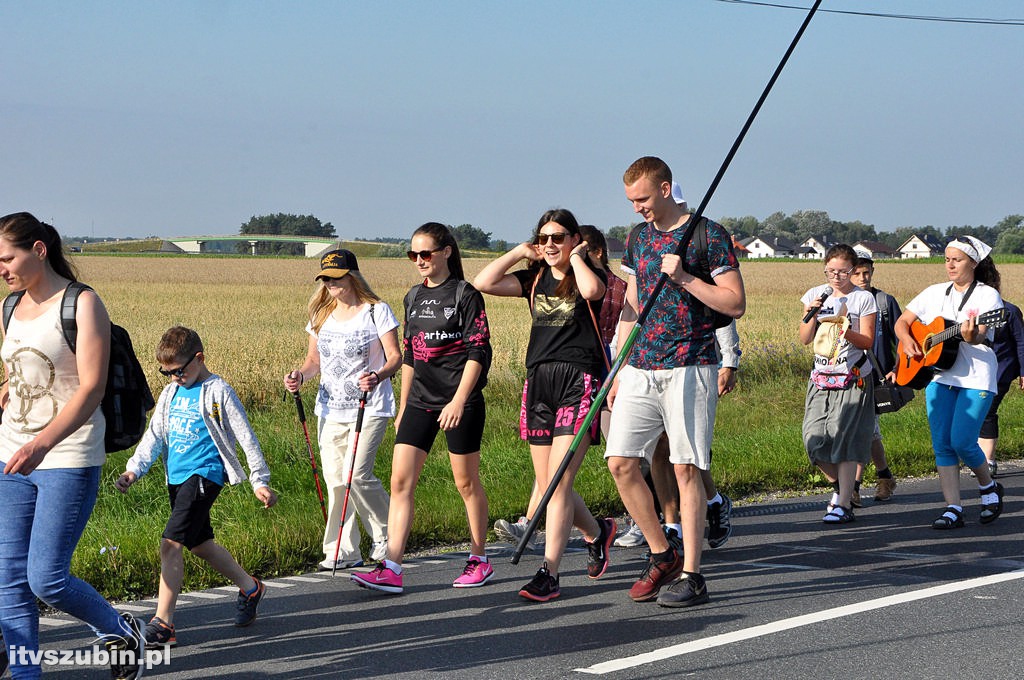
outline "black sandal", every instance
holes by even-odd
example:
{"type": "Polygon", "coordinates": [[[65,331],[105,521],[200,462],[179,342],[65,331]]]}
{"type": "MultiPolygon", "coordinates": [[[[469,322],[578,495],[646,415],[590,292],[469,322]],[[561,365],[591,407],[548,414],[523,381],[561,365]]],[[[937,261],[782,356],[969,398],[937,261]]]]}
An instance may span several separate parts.
{"type": "Polygon", "coordinates": [[[993,488],[986,490],[980,490],[980,495],[983,499],[987,495],[995,493],[998,499],[995,503],[983,504],[979,520],[983,524],[991,523],[996,520],[1001,514],[1003,507],[1003,499],[1004,491],[1003,486],[996,481],[993,488]]]}
{"type": "Polygon", "coordinates": [[[828,513],[823,518],[822,522],[829,524],[839,524],[853,522],[855,519],[852,509],[837,505],[830,509],[828,513]]]}
{"type": "Polygon", "coordinates": [[[952,506],[947,506],[943,514],[934,520],[932,524],[932,529],[947,530],[955,528],[960,528],[964,526],[962,511],[952,506]]]}

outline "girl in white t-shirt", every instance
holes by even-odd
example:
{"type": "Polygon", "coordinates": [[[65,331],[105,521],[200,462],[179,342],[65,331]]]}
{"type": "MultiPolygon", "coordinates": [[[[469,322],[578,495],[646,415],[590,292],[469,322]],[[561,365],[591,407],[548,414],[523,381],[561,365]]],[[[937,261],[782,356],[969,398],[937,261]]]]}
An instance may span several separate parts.
{"type": "Polygon", "coordinates": [[[829,317],[844,317],[850,321],[848,327],[829,336],[832,340],[826,348],[815,342],[814,367],[807,388],[803,426],[803,439],[808,456],[832,484],[835,490],[822,521],[831,524],[843,524],[854,520],[851,501],[855,485],[857,465],[868,463],[874,429],[873,380],[868,378],[872,366],[865,353],[871,350],[874,341],[877,306],[872,294],[855,286],[850,277],[857,259],[856,252],[847,244],[839,244],[829,249],[824,257],[826,284],[811,288],[801,297],[806,320],[801,322],[799,332],[800,341],[806,345],[813,343],[817,334],[826,332],[833,324],[820,328],[829,317]]]}
{"type": "Polygon", "coordinates": [[[372,535],[373,545],[370,559],[383,560],[387,546],[387,523],[390,499],[374,472],[376,453],[385,433],[388,419],[395,415],[395,401],[390,379],[402,364],[397,333],[398,322],[390,307],[373,292],[359,272],[355,255],[348,250],[334,250],[321,257],[321,270],[315,278],[319,283],[309,303],[308,350],[302,367],[285,375],[285,388],[295,394],[304,382],[320,374],[315,410],[319,418],[318,437],[324,478],[328,493],[328,517],[323,538],[324,559],[319,566],[325,570],[363,566],[359,529],[354,517],[358,515],[372,535]],[[353,465],[349,505],[344,522],[340,548],[337,543],[348,470],[353,465]],[[354,461],[352,451],[361,394],[366,394],[365,410],[354,461]]]}
{"type": "Polygon", "coordinates": [[[961,235],[948,244],[945,250],[946,271],[950,282],[930,285],[909,303],[895,325],[895,332],[902,346],[904,356],[897,357],[901,367],[909,365],[907,358],[921,361],[925,355],[912,330],[916,321],[927,326],[940,317],[961,324],[955,360],[949,368],[936,371],[925,392],[930,432],[942,491],[947,507],[931,525],[936,529],[950,529],[964,526],[960,493],[959,464],[960,460],[975,472],[979,484],[982,509],[979,522],[990,523],[1002,512],[1003,487],[991,479],[985,456],[977,441],[981,427],[997,389],[997,359],[990,345],[994,330],[976,322],[978,316],[1004,307],[999,291],[1000,277],[989,255],[991,248],[977,238],[961,235]]]}

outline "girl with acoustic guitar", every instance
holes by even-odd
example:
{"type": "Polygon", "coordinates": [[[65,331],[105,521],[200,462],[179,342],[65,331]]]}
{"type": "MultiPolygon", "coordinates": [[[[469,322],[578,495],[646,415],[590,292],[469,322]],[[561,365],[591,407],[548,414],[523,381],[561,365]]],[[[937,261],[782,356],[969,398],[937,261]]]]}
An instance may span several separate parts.
{"type": "Polygon", "coordinates": [[[872,294],[854,285],[850,278],[858,257],[853,248],[845,244],[839,244],[826,251],[824,273],[828,283],[809,289],[801,299],[806,315],[798,330],[802,344],[813,344],[815,356],[806,396],[803,436],[806,451],[811,460],[833,484],[834,493],[822,521],[829,524],[844,524],[854,520],[851,501],[855,485],[857,466],[869,462],[874,425],[873,379],[867,379],[873,366],[865,353],[873,348],[877,305],[872,294]]]}
{"type": "Polygon", "coordinates": [[[950,283],[939,283],[928,287],[909,303],[894,327],[899,340],[897,382],[904,384],[910,381],[902,374],[910,371],[939,349],[922,349],[921,325],[929,326],[937,319],[946,319],[945,325],[959,324],[959,332],[944,343],[955,343],[955,357],[949,367],[935,372],[925,391],[927,414],[942,493],[947,506],[931,525],[936,529],[946,530],[965,526],[960,495],[959,460],[973,470],[978,480],[981,499],[980,523],[994,522],[1002,512],[1003,487],[991,479],[985,455],[976,441],[997,389],[997,358],[989,343],[993,333],[992,325],[1002,317],[996,311],[1004,307],[999,291],[1000,277],[989,255],[991,248],[975,237],[959,236],[945,247],[945,264],[950,283]]]}

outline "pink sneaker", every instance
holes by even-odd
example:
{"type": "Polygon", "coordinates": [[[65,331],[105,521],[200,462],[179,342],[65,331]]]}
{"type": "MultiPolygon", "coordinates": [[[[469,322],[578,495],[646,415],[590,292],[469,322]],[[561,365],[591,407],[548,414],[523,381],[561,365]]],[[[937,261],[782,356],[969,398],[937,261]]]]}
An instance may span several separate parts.
{"type": "Polygon", "coordinates": [[[360,587],[384,592],[392,594],[399,594],[403,592],[403,579],[402,574],[397,574],[382,563],[368,573],[354,573],[350,575],[350,580],[360,587]]]}
{"type": "Polygon", "coordinates": [[[458,588],[466,588],[482,586],[492,577],[494,572],[490,562],[482,562],[474,557],[468,560],[462,574],[453,583],[453,587],[458,588]]]}

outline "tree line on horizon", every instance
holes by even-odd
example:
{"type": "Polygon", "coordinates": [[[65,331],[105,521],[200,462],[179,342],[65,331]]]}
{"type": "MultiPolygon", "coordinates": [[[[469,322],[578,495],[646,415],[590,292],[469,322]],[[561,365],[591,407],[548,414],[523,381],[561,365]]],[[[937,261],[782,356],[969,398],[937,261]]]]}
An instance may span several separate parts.
{"type": "MultiPolygon", "coordinates": [[[[931,225],[921,227],[907,226],[890,231],[877,231],[874,226],[857,220],[849,222],[833,220],[826,211],[802,210],[789,214],[778,210],[760,221],[755,216],[723,217],[717,219],[737,240],[754,236],[786,238],[797,245],[811,237],[825,238],[833,242],[852,244],[861,241],[875,241],[896,249],[913,235],[933,237],[943,243],[960,235],[972,235],[991,245],[997,254],[1024,254],[1024,215],[1010,214],[992,226],[980,225],[949,225],[944,230],[931,225]]],[[[279,213],[271,215],[254,216],[240,227],[239,234],[277,234],[337,238],[336,228],[329,222],[323,222],[314,216],[279,213]]],[[[493,238],[492,233],[469,224],[448,225],[463,249],[505,251],[516,245],[506,240],[493,238]]],[[[285,243],[260,243],[257,254],[301,254],[301,245],[285,243]]],[[[623,241],[636,223],[603,229],[608,237],[623,241]]],[[[394,246],[405,243],[406,239],[391,237],[376,237],[375,241],[394,246]]],[[[241,244],[241,248],[249,253],[249,246],[241,244]]]]}

